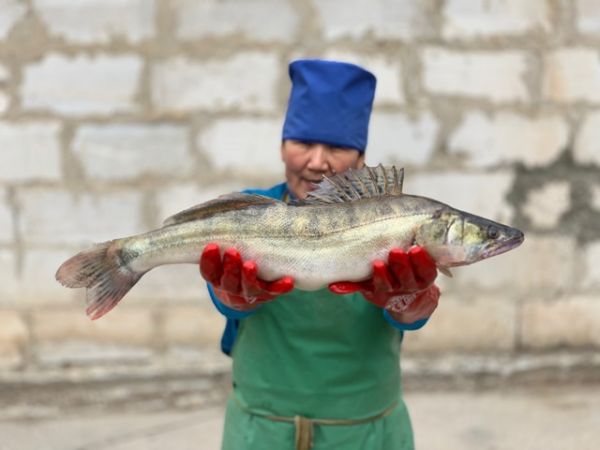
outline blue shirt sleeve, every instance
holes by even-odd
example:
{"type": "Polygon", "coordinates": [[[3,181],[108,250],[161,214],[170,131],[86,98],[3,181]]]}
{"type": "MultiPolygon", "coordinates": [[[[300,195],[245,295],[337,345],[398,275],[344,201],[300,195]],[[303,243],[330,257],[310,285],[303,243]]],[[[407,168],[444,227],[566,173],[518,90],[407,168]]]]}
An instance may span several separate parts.
{"type": "Polygon", "coordinates": [[[384,317],[387,321],[389,323],[395,328],[401,331],[412,331],[417,330],[423,327],[427,322],[429,318],[422,319],[409,324],[401,323],[392,318],[392,317],[386,309],[383,309],[383,313],[384,317]]]}
{"type": "Polygon", "coordinates": [[[216,296],[211,285],[207,282],[207,288],[211,299],[218,311],[228,319],[236,320],[242,319],[251,315],[256,310],[246,311],[241,311],[233,309],[227,306],[220,301],[216,296]]]}
{"type": "Polygon", "coordinates": [[[221,349],[223,353],[230,355],[237,335],[240,323],[240,320],[252,314],[256,310],[250,311],[240,311],[230,308],[222,303],[216,296],[211,285],[207,282],[207,287],[211,300],[219,312],[226,317],[226,325],[221,340],[221,349]]]}

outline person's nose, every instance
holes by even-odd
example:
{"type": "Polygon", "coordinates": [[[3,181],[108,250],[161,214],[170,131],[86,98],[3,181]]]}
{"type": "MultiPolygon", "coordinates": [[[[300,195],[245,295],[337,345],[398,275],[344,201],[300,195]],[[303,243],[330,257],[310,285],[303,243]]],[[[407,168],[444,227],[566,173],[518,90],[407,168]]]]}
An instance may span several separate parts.
{"type": "Polygon", "coordinates": [[[315,144],[310,150],[309,163],[308,161],[307,168],[317,172],[327,172],[329,169],[329,162],[327,156],[327,150],[325,146],[321,144],[315,144]]]}

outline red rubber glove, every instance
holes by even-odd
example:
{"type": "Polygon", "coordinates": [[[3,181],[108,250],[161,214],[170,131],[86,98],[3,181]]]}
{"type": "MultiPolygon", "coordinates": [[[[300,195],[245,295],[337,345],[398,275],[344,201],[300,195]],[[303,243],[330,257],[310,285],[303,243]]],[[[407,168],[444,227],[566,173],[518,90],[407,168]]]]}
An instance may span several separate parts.
{"type": "Polygon", "coordinates": [[[359,282],[350,282],[346,281],[329,284],[330,291],[339,294],[346,294],[360,291],[366,300],[380,307],[386,308],[394,319],[402,323],[411,323],[429,317],[437,305],[440,294],[439,289],[433,283],[438,274],[435,262],[423,248],[415,246],[407,252],[399,248],[393,249],[389,252],[387,264],[381,260],[374,260],[373,265],[373,275],[370,279],[359,282]]]}
{"type": "Polygon", "coordinates": [[[227,306],[233,309],[244,311],[254,309],[260,304],[273,300],[279,295],[291,291],[294,287],[294,280],[289,276],[270,282],[257,278],[258,269],[256,263],[250,260],[243,262],[238,251],[232,248],[226,250],[221,258],[219,245],[215,244],[207,244],[203,251],[199,263],[200,272],[203,278],[213,286],[213,290],[218,299],[227,306]]]}

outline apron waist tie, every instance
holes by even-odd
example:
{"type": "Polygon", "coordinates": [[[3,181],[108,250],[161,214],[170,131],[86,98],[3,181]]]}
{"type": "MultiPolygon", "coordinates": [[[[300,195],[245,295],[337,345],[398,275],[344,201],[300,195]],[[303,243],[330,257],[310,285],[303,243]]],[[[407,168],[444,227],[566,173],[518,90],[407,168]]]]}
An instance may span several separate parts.
{"type": "Polygon", "coordinates": [[[240,408],[247,413],[273,421],[291,423],[295,424],[295,450],[310,450],[313,445],[313,425],[340,426],[357,425],[372,422],[384,418],[391,414],[398,404],[397,401],[381,412],[373,416],[360,419],[330,419],[308,418],[299,415],[291,417],[271,415],[255,411],[245,405],[234,395],[233,397],[240,408]]]}

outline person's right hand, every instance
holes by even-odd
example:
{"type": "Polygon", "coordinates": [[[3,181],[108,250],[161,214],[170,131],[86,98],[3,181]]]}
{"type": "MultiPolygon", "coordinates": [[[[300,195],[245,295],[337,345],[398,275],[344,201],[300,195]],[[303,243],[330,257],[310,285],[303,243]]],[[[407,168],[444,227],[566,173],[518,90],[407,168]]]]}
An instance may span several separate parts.
{"type": "Polygon", "coordinates": [[[294,289],[294,281],[292,277],[286,276],[274,281],[268,282],[257,277],[258,269],[255,261],[249,260],[243,262],[238,251],[233,248],[226,249],[222,259],[221,257],[219,245],[211,243],[206,245],[200,258],[199,264],[200,272],[203,278],[212,285],[214,293],[221,302],[232,309],[243,311],[254,309],[259,305],[273,300],[278,296],[294,289]]]}

